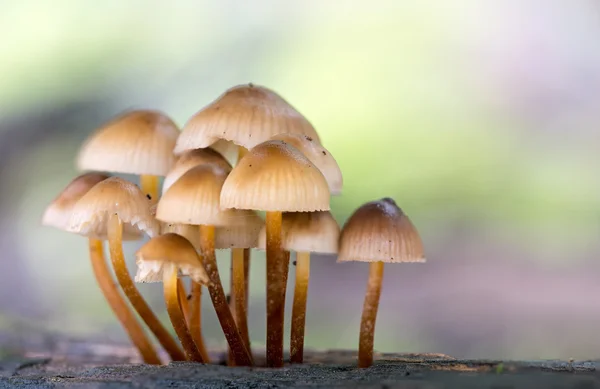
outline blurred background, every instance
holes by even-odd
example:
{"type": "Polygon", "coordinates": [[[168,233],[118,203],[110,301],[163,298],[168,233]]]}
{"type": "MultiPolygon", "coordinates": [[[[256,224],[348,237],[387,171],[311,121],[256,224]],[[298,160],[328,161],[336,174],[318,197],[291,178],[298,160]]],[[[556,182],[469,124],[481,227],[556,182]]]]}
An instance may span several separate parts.
{"type": "MultiPolygon", "coordinates": [[[[307,1],[103,1],[8,1],[0,4],[0,340],[49,334],[120,341],[127,340],[100,294],[92,276],[85,239],[38,225],[43,209],[76,174],[74,160],[79,146],[92,131],[123,110],[148,107],[168,112],[179,125],[229,87],[250,81],[278,91],[313,123],[344,172],[344,194],[332,200],[332,210],[341,224],[360,203],[386,196],[394,197],[420,230],[426,246],[428,263],[387,266],[374,346],[380,351],[441,352],[461,357],[518,358],[591,358],[600,356],[600,239],[600,127],[600,6],[593,0],[462,0],[449,3],[431,0],[307,1]]],[[[313,262],[308,307],[306,346],[313,348],[356,348],[368,266],[364,264],[335,264],[335,257],[316,257],[313,262]]],[[[256,254],[252,263],[251,335],[256,345],[264,344],[264,255],[256,254]]],[[[207,298],[203,321],[210,346],[226,344],[207,298]]],[[[160,283],[139,286],[166,321],[160,283]]],[[[228,253],[220,253],[224,283],[229,277],[228,253]]],[[[133,271],[133,253],[140,244],[126,244],[133,271]]]]}

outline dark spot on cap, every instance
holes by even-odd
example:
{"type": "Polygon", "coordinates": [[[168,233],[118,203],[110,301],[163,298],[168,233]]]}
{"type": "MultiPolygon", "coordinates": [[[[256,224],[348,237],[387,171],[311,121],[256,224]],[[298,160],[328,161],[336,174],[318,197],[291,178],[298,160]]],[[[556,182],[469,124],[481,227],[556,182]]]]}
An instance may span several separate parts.
{"type": "Polygon", "coordinates": [[[293,261],[292,263],[294,267],[295,266],[297,265],[297,261],[293,261]]]}
{"type": "Polygon", "coordinates": [[[394,200],[394,199],[387,197],[383,198],[379,201],[389,203],[395,206],[397,206],[395,201],[394,200]]]}
{"type": "Polygon", "coordinates": [[[218,107],[215,107],[215,110],[220,110],[220,106],[216,106],[218,107]]]}
{"type": "Polygon", "coordinates": [[[192,296],[191,294],[188,294],[186,298],[187,300],[191,300],[192,296]]]}
{"type": "Polygon", "coordinates": [[[249,163],[249,167],[252,167],[251,163],[250,165],[249,163]]]}
{"type": "Polygon", "coordinates": [[[152,200],[152,196],[150,194],[146,194],[146,196],[148,200],[152,200]]]}
{"type": "Polygon", "coordinates": [[[313,140],[313,138],[308,136],[306,136],[306,138],[307,140],[312,142],[313,140]]]}
{"type": "Polygon", "coordinates": [[[253,88],[254,86],[254,84],[253,83],[249,83],[248,86],[249,88],[253,88]]]}
{"type": "Polygon", "coordinates": [[[323,155],[327,155],[328,154],[324,151],[322,151],[323,155]]]}

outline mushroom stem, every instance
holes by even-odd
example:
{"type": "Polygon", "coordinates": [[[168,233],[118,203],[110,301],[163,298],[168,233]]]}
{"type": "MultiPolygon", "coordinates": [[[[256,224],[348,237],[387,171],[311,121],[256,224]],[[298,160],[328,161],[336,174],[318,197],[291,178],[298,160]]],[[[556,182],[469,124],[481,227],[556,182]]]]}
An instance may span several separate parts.
{"type": "Polygon", "coordinates": [[[164,297],[169,317],[177,335],[184,349],[188,360],[203,363],[204,361],[197,348],[186,324],[184,316],[180,308],[180,301],[178,295],[178,285],[177,268],[172,265],[170,266],[166,266],[163,272],[163,279],[164,297]]]}
{"type": "Polygon", "coordinates": [[[201,325],[201,308],[202,284],[192,281],[190,312],[190,320],[188,323],[191,335],[205,363],[210,363],[210,359],[203,339],[201,325]]]}
{"type": "Polygon", "coordinates": [[[122,234],[123,230],[121,221],[117,214],[110,215],[108,226],[108,235],[110,254],[115,274],[123,291],[136,311],[156,337],[159,342],[174,361],[180,361],[185,360],[185,356],[177,344],[157,318],[141,295],[134,283],[127,268],[123,253],[122,242],[122,234]]]}
{"type": "Polygon", "coordinates": [[[246,293],[245,270],[245,266],[244,249],[236,248],[232,248],[232,269],[233,291],[235,319],[239,330],[245,345],[249,352],[251,352],[249,348],[249,333],[247,319],[247,308],[246,304],[247,300],[246,293]]]}
{"type": "Polygon", "coordinates": [[[159,177],[152,175],[140,175],[140,187],[143,193],[151,200],[152,204],[156,204],[158,200],[159,196],[159,177]]]}
{"type": "Polygon", "coordinates": [[[285,254],[282,248],[282,237],[281,233],[282,219],[282,212],[266,212],[266,275],[267,287],[266,291],[267,319],[266,351],[267,367],[283,367],[283,347],[284,325],[285,293],[286,289],[285,254]]]}
{"type": "Polygon", "coordinates": [[[180,308],[184,316],[185,321],[189,326],[190,320],[190,310],[188,301],[187,296],[187,292],[182,280],[178,278],[178,286],[177,284],[178,290],[178,297],[180,308]]]}
{"type": "Polygon", "coordinates": [[[146,335],[143,329],[130,309],[119,291],[118,287],[113,280],[110,270],[105,260],[102,241],[94,239],[89,239],[89,250],[93,271],[98,284],[104,296],[115,315],[125,330],[131,340],[140,353],[144,362],[148,364],[160,364],[161,362],[152,344],[146,335]]]}
{"type": "Polygon", "coordinates": [[[358,368],[366,368],[371,366],[373,362],[373,356],[374,334],[381,290],[384,268],[384,263],[379,261],[370,263],[369,277],[365,297],[361,321],[359,345],[358,368]]]}
{"type": "Polygon", "coordinates": [[[208,287],[211,298],[218,318],[232,353],[234,357],[235,365],[240,366],[253,366],[252,358],[245,346],[241,335],[239,331],[227,302],[219,274],[215,255],[214,242],[215,230],[214,226],[210,226],[200,225],[201,248],[204,259],[204,265],[211,282],[208,287]]]}
{"type": "Polygon", "coordinates": [[[290,363],[303,363],[303,356],[305,329],[306,315],[307,298],[310,270],[310,252],[296,252],[296,259],[295,284],[291,328],[290,359],[290,363]]]}

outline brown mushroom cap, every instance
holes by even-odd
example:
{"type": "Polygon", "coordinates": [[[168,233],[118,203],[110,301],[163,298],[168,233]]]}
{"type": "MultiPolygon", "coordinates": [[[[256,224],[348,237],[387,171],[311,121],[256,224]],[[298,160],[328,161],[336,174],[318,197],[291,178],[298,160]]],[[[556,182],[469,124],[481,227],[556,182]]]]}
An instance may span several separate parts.
{"type": "Polygon", "coordinates": [[[169,223],[161,222],[161,234],[174,233],[181,236],[185,238],[198,250],[200,249],[200,234],[199,229],[197,225],[182,224],[176,223],[169,223]]]}
{"type": "Polygon", "coordinates": [[[232,225],[225,227],[217,227],[215,233],[215,249],[244,248],[257,248],[259,233],[264,225],[263,220],[254,211],[244,210],[234,210],[232,217],[232,225]]]}
{"type": "Polygon", "coordinates": [[[301,152],[282,141],[275,140],[264,142],[249,151],[231,172],[224,184],[221,193],[221,207],[226,208],[248,209],[265,211],[306,212],[329,210],[330,193],[328,185],[322,173],[301,152]]]}
{"type": "Polygon", "coordinates": [[[220,139],[227,140],[249,149],[281,132],[298,133],[311,136],[318,142],[318,136],[310,122],[279,95],[267,88],[250,84],[232,87],[209,105],[194,115],[185,125],[175,148],[175,153],[178,154],[190,149],[203,148],[208,147],[220,139]]]}
{"type": "Polygon", "coordinates": [[[329,186],[332,195],[340,195],[342,191],[343,183],[342,173],[337,163],[332,154],[317,141],[311,137],[306,135],[285,133],[276,135],[270,139],[275,140],[281,140],[291,145],[297,149],[313,163],[323,174],[329,186]]]}
{"type": "MultiPolygon", "coordinates": [[[[340,227],[329,211],[322,212],[302,212],[284,213],[282,217],[282,247],[288,251],[321,253],[328,254],[336,254],[338,251],[338,244],[340,232],[340,227]]],[[[259,237],[259,248],[264,249],[266,241],[266,229],[262,227],[259,237]]]]}
{"type": "Polygon", "coordinates": [[[78,170],[92,170],[141,175],[152,175],[163,176],[167,174],[175,160],[173,149],[180,132],[174,122],[164,114],[158,111],[138,110],[121,115],[92,134],[81,148],[77,162],[78,170]]]}
{"type": "Polygon", "coordinates": [[[84,195],[77,201],[72,210],[69,231],[86,236],[106,236],[109,215],[117,214],[123,223],[124,229],[129,224],[133,230],[142,231],[152,237],[158,233],[159,227],[158,223],[151,213],[151,203],[136,185],[118,177],[111,177],[96,184],[84,195]]]}
{"type": "Polygon", "coordinates": [[[358,208],[348,220],[341,231],[339,249],[338,262],[354,261],[369,262],[375,262],[379,261],[391,263],[404,262],[425,262],[423,246],[419,233],[409,219],[391,198],[384,198],[380,200],[367,203],[358,208]]]}
{"type": "Polygon", "coordinates": [[[207,164],[213,164],[219,166],[228,172],[232,170],[230,163],[219,153],[212,149],[208,148],[206,149],[197,149],[188,151],[181,155],[164,179],[163,184],[162,193],[164,194],[172,184],[190,169],[196,166],[207,164]]]}
{"type": "Polygon", "coordinates": [[[193,245],[185,238],[179,235],[172,233],[156,236],[143,245],[136,253],[136,262],[138,269],[135,279],[136,282],[158,282],[162,281],[163,273],[166,267],[171,266],[175,267],[181,275],[191,277],[193,281],[207,285],[209,282],[209,278],[193,245]]]}
{"type": "Polygon", "coordinates": [[[215,165],[201,165],[192,168],[184,174],[170,187],[159,201],[156,216],[158,220],[169,223],[174,223],[198,225],[227,226],[231,224],[233,212],[221,209],[219,204],[220,192],[228,172],[224,169],[215,165]]]}

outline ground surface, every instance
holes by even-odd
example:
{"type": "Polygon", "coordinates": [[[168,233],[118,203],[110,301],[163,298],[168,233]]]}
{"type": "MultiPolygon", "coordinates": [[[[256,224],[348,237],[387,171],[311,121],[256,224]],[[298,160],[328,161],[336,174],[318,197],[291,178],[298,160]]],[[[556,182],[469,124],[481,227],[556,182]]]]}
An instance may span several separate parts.
{"type": "MultiPolygon", "coordinates": [[[[308,388],[389,388],[418,389],[459,388],[463,389],[478,388],[506,389],[511,388],[572,388],[583,389],[600,388],[600,375],[595,368],[600,366],[600,361],[562,361],[510,362],[473,360],[460,360],[438,354],[378,354],[376,364],[370,369],[355,369],[355,352],[345,351],[307,352],[306,365],[286,367],[282,369],[250,368],[231,368],[220,365],[202,365],[187,363],[174,363],[164,366],[139,365],[136,354],[129,347],[87,343],[65,342],[52,344],[52,350],[45,349],[33,350],[21,354],[5,355],[0,361],[0,388],[53,388],[57,387],[80,388],[308,388]]],[[[224,356],[216,352],[213,356],[217,363],[223,364],[224,356]]],[[[263,362],[258,355],[257,363],[263,362]]]]}

